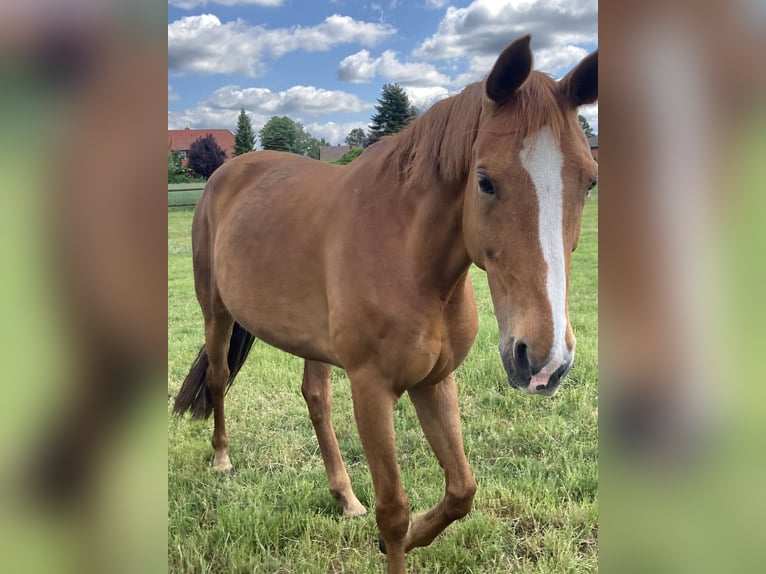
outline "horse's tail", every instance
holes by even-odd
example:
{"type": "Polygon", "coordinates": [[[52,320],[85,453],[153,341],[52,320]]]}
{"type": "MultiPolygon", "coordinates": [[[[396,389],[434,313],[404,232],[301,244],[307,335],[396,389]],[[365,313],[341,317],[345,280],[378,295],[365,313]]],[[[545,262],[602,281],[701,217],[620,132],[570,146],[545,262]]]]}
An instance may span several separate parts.
{"type": "MultiPolygon", "coordinates": [[[[191,414],[192,419],[207,419],[213,411],[212,395],[207,384],[207,371],[209,363],[208,355],[204,345],[198,354],[189,371],[175,400],[173,410],[176,415],[181,416],[188,410],[191,414]]],[[[233,381],[247,357],[256,338],[235,321],[233,328],[228,352],[227,361],[230,372],[226,388],[227,393],[233,381]]]]}

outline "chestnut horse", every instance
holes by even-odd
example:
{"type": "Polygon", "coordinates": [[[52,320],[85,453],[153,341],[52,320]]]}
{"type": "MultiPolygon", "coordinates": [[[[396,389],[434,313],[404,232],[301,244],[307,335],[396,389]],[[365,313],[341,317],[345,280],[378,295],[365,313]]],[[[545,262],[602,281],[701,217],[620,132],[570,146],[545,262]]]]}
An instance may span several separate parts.
{"type": "Polygon", "coordinates": [[[559,82],[532,69],[529,35],[505,48],[485,81],[469,85],[460,94],[437,103],[402,132],[374,144],[349,166],[330,165],[288,153],[265,151],[238,156],[213,173],[197,206],[192,229],[195,288],[205,321],[205,344],[176,398],[175,411],[203,418],[214,412],[214,469],[231,470],[224,419],[224,396],[255,338],[306,359],[302,389],[319,443],[331,491],[348,516],[367,512],[352,490],[331,422],[330,365],[345,368],[350,379],[355,418],[374,484],[376,517],[390,573],[405,573],[405,552],[428,544],[452,522],[469,513],[476,486],[463,450],[454,371],[467,355],[477,333],[478,317],[468,270],[472,262],[486,271],[500,334],[499,351],[511,386],[533,393],[552,395],[573,362],[575,341],[568,318],[568,276],[571,254],[577,243],[583,206],[598,171],[577,118],[577,107],[597,100],[597,52],[589,55],[559,82]],[[393,424],[394,405],[407,391],[425,434],[445,473],[445,496],[433,509],[410,520],[408,501],[400,480],[393,424]]]}

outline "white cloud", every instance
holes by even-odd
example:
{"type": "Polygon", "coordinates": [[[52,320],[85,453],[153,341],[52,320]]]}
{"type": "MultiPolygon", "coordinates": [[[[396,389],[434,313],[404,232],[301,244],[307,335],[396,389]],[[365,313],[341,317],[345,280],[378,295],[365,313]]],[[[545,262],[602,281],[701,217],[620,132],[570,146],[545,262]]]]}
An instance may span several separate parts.
{"type": "Polygon", "coordinates": [[[173,89],[170,83],[168,83],[168,101],[177,101],[181,98],[180,97],[173,89]]]}
{"type": "Polygon", "coordinates": [[[425,4],[429,7],[436,8],[442,8],[448,4],[450,0],[427,0],[425,4]]]}
{"type": "MultiPolygon", "coordinates": [[[[192,109],[188,109],[178,112],[168,111],[168,129],[183,129],[187,126],[194,129],[230,129],[233,133],[236,128],[239,110],[231,110],[211,107],[203,104],[200,104],[192,109]]],[[[257,132],[256,124],[260,123],[261,127],[269,119],[250,114],[250,118],[254,128],[257,132]]]]}
{"type": "Polygon", "coordinates": [[[168,0],[168,5],[171,5],[181,9],[191,10],[201,6],[206,6],[211,3],[227,6],[254,5],[268,7],[276,7],[283,4],[285,0],[168,0]]]}
{"type": "Polygon", "coordinates": [[[377,76],[392,82],[416,86],[430,86],[449,82],[449,78],[436,70],[434,66],[428,63],[402,62],[397,59],[396,52],[389,50],[384,51],[379,58],[371,58],[369,50],[362,50],[345,58],[340,64],[337,73],[340,80],[356,83],[363,83],[368,82],[377,76]]]}
{"type": "Polygon", "coordinates": [[[467,69],[453,80],[453,85],[460,87],[465,86],[471,83],[482,80],[487,76],[498,57],[499,53],[487,56],[474,56],[469,58],[469,63],[467,69]]]}
{"type": "Polygon", "coordinates": [[[241,89],[237,86],[226,86],[215,91],[205,103],[220,109],[238,110],[243,107],[256,112],[271,115],[286,115],[294,117],[304,115],[315,116],[327,114],[360,112],[366,109],[372,108],[372,104],[364,101],[356,95],[341,91],[332,91],[310,86],[294,86],[285,91],[273,92],[266,88],[247,88],[241,89]]]}
{"type": "MultiPolygon", "coordinates": [[[[216,108],[204,105],[200,105],[195,108],[181,112],[168,112],[168,129],[183,129],[187,126],[193,129],[210,129],[227,128],[235,133],[239,110],[216,108]]],[[[332,145],[343,144],[348,133],[355,128],[362,128],[366,133],[368,126],[363,122],[348,122],[338,123],[329,121],[322,123],[316,122],[304,123],[304,129],[318,140],[324,137],[326,141],[332,145]]],[[[247,111],[256,135],[267,122],[273,114],[260,114],[247,111]]]]}
{"type": "Polygon", "coordinates": [[[588,51],[581,47],[570,45],[554,47],[538,50],[534,52],[534,58],[535,68],[546,72],[559,71],[558,77],[563,77],[564,73],[570,70],[588,55],[588,51]]]}
{"type": "Polygon", "coordinates": [[[596,135],[598,132],[598,103],[589,105],[580,107],[579,114],[583,115],[586,119],[596,135]]]}
{"type": "Polygon", "coordinates": [[[425,111],[438,101],[452,95],[447,88],[440,86],[430,86],[426,87],[412,86],[402,86],[406,93],[411,104],[417,108],[420,113],[425,111]]]}
{"type": "Polygon", "coordinates": [[[287,115],[296,121],[302,122],[308,131],[318,139],[323,137],[332,144],[343,143],[346,135],[354,128],[361,127],[366,131],[367,127],[362,121],[339,123],[331,121],[323,123],[317,122],[306,123],[304,119],[330,114],[356,113],[367,111],[371,113],[373,104],[363,101],[356,95],[341,91],[332,91],[310,86],[294,86],[284,91],[274,92],[265,88],[241,88],[237,86],[225,86],[215,91],[204,101],[200,102],[193,108],[175,112],[168,112],[168,129],[182,129],[188,126],[195,129],[216,128],[227,128],[235,132],[240,109],[244,108],[250,117],[253,127],[256,132],[273,116],[287,115]]]}
{"type": "Polygon", "coordinates": [[[316,26],[270,29],[260,26],[252,26],[240,19],[224,23],[214,14],[203,14],[181,18],[168,25],[168,67],[171,72],[191,72],[205,74],[241,73],[251,77],[263,73],[265,66],[264,59],[269,56],[278,57],[293,51],[302,50],[311,52],[328,50],[335,45],[345,43],[358,43],[365,46],[375,45],[384,38],[395,33],[396,29],[387,25],[358,21],[346,16],[332,15],[316,26]]]}
{"type": "MultiPolygon", "coordinates": [[[[441,21],[436,33],[422,42],[414,51],[415,57],[432,60],[488,56],[496,57],[509,42],[522,35],[532,33],[534,50],[558,49],[572,45],[592,43],[597,42],[597,0],[558,0],[554,2],[547,0],[476,0],[464,8],[449,7],[441,21]]],[[[549,68],[548,72],[557,72],[549,68]]]]}
{"type": "Polygon", "coordinates": [[[352,122],[338,123],[330,121],[331,122],[321,123],[314,122],[304,125],[305,130],[313,136],[318,139],[324,138],[330,145],[344,144],[346,136],[355,128],[362,128],[366,133],[368,126],[362,122],[352,122]]]}

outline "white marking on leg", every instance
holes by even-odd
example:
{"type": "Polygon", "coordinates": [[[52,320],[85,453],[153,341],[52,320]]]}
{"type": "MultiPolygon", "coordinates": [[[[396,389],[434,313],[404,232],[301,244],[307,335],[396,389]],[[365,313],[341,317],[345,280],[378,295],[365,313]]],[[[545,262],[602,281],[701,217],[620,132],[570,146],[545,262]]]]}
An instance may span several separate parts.
{"type": "Polygon", "coordinates": [[[539,210],[539,239],[544,259],[547,265],[546,287],[552,313],[554,334],[550,360],[537,375],[532,378],[529,387],[531,391],[546,385],[550,376],[565,362],[566,350],[565,336],[567,327],[566,306],[566,277],[563,238],[563,181],[562,176],[563,156],[551,129],[547,125],[538,134],[527,139],[520,155],[522,164],[529,174],[537,194],[539,210]]]}

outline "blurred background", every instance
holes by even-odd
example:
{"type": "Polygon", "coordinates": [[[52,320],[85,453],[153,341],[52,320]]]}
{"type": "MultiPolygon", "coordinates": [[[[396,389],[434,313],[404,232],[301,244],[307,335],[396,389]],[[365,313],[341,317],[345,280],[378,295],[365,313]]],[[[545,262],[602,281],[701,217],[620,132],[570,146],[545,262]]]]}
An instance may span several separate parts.
{"type": "Polygon", "coordinates": [[[762,519],[766,506],[763,493],[766,393],[757,364],[764,346],[764,231],[762,220],[766,212],[766,70],[764,66],[766,6],[763,2],[703,0],[648,1],[639,3],[600,3],[600,145],[599,362],[600,387],[599,404],[600,566],[604,572],[756,572],[766,567],[762,519]]]}
{"type": "MultiPolygon", "coordinates": [[[[649,0],[639,3],[600,3],[600,295],[600,518],[600,566],[604,572],[752,572],[764,570],[766,393],[757,364],[766,348],[764,331],[766,176],[766,7],[756,0],[649,0]]],[[[0,163],[2,167],[0,239],[0,350],[3,362],[0,544],[8,572],[146,572],[166,569],[166,303],[166,206],[164,182],[167,81],[165,4],[112,0],[5,1],[0,8],[0,163]]]]}
{"type": "Polygon", "coordinates": [[[0,187],[0,270],[0,349],[3,367],[0,487],[0,545],[6,572],[146,572],[166,569],[166,394],[163,375],[166,355],[166,207],[164,186],[166,101],[166,58],[165,5],[147,2],[90,0],[11,0],[0,5],[0,164],[3,178],[0,187]]]}

